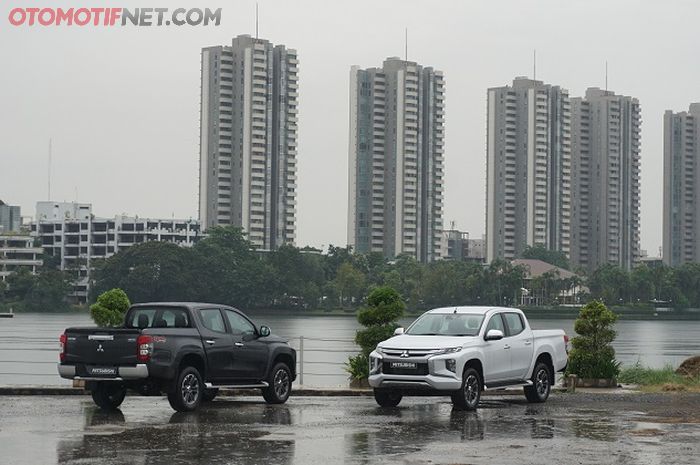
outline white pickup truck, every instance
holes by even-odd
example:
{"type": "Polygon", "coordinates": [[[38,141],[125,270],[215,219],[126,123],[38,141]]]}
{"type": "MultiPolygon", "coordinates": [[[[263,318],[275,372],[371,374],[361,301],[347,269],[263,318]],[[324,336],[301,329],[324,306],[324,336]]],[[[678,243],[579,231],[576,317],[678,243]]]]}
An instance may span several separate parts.
{"type": "Polygon", "coordinates": [[[563,330],[532,330],[523,312],[514,308],[462,306],[433,309],[423,314],[405,330],[398,328],[394,337],[380,343],[370,355],[369,383],[374,389],[374,396],[379,406],[397,406],[404,395],[451,395],[454,408],[473,411],[477,408],[482,390],[523,385],[526,398],[531,402],[545,402],[549,395],[555,374],[566,368],[568,338],[563,330]]]}

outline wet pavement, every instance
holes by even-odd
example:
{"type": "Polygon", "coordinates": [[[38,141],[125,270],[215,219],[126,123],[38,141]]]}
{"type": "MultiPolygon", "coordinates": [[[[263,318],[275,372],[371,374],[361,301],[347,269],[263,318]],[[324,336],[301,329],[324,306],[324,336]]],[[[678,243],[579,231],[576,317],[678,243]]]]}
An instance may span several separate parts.
{"type": "Polygon", "coordinates": [[[576,394],[555,394],[546,404],[532,405],[519,397],[487,398],[476,413],[453,411],[447,398],[407,398],[396,408],[378,408],[371,397],[296,397],[284,405],[268,406],[258,398],[222,398],[191,414],[174,413],[164,398],[128,397],[118,413],[101,413],[86,396],[0,396],[0,464],[250,464],[471,464],[501,465],[531,463],[603,464],[698,464],[700,455],[700,394],[576,394]]]}

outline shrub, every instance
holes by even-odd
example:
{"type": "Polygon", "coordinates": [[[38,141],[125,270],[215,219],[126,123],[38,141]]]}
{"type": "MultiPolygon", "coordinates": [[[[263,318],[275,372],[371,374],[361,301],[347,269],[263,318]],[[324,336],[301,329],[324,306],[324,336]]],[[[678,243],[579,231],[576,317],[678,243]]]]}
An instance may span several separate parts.
{"type": "Polygon", "coordinates": [[[397,291],[389,287],[380,287],[373,290],[367,298],[368,307],[359,311],[357,318],[361,325],[366,328],[357,331],[355,341],[361,348],[360,354],[350,357],[346,365],[346,370],[352,379],[366,379],[369,374],[369,355],[376,347],[378,343],[392,337],[394,330],[399,326],[396,322],[404,313],[405,305],[397,291]]]}
{"type": "Polygon", "coordinates": [[[574,326],[574,330],[578,335],[572,339],[572,349],[569,355],[569,363],[566,372],[575,374],[581,378],[602,378],[609,379],[618,377],[620,370],[620,365],[615,359],[615,351],[611,344],[617,333],[611,328],[617,319],[617,315],[611,311],[601,301],[592,301],[582,308],[574,326]]]}
{"type": "Polygon", "coordinates": [[[114,327],[122,325],[124,320],[124,316],[130,305],[129,299],[126,293],[122,289],[116,288],[103,293],[97,298],[97,302],[90,307],[91,316],[97,325],[103,327],[114,327]]]}

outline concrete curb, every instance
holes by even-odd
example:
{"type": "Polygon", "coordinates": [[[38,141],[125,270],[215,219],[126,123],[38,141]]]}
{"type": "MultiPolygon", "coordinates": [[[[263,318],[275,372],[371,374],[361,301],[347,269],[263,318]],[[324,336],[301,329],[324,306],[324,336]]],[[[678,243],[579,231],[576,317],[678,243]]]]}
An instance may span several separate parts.
{"type": "MultiPolygon", "coordinates": [[[[19,386],[0,386],[0,396],[44,396],[87,395],[89,393],[83,389],[70,386],[19,386]]],[[[293,389],[292,396],[305,397],[340,397],[363,396],[372,396],[374,392],[370,389],[328,388],[320,388],[299,386],[293,389]]],[[[221,395],[238,397],[245,396],[256,396],[260,395],[259,389],[241,389],[241,390],[221,388],[221,395]]],[[[505,396],[522,395],[522,389],[515,389],[486,391],[481,395],[484,397],[505,396]]],[[[552,389],[552,393],[559,393],[566,392],[564,388],[556,387],[552,389]]]]}

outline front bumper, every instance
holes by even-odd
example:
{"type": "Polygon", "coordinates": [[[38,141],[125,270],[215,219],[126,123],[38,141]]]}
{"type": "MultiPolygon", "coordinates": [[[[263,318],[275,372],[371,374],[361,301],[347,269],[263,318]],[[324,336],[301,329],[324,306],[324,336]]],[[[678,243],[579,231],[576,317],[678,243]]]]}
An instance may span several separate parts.
{"type": "Polygon", "coordinates": [[[148,367],[144,364],[138,364],[135,366],[122,366],[118,367],[117,377],[98,377],[82,376],[76,375],[76,365],[66,365],[58,363],[58,372],[61,377],[67,379],[85,380],[94,381],[115,381],[134,380],[147,378],[149,375],[148,367]]]}
{"type": "MultiPolygon", "coordinates": [[[[372,388],[398,389],[424,391],[452,391],[459,390],[462,385],[462,381],[458,375],[446,368],[446,360],[458,358],[453,354],[438,355],[427,358],[412,358],[408,361],[419,363],[428,363],[428,374],[415,375],[405,374],[396,374],[382,373],[383,362],[404,362],[408,359],[389,357],[374,352],[369,356],[378,360],[379,371],[371,373],[367,380],[372,388]]],[[[454,365],[459,366],[458,361],[454,365]]]]}

